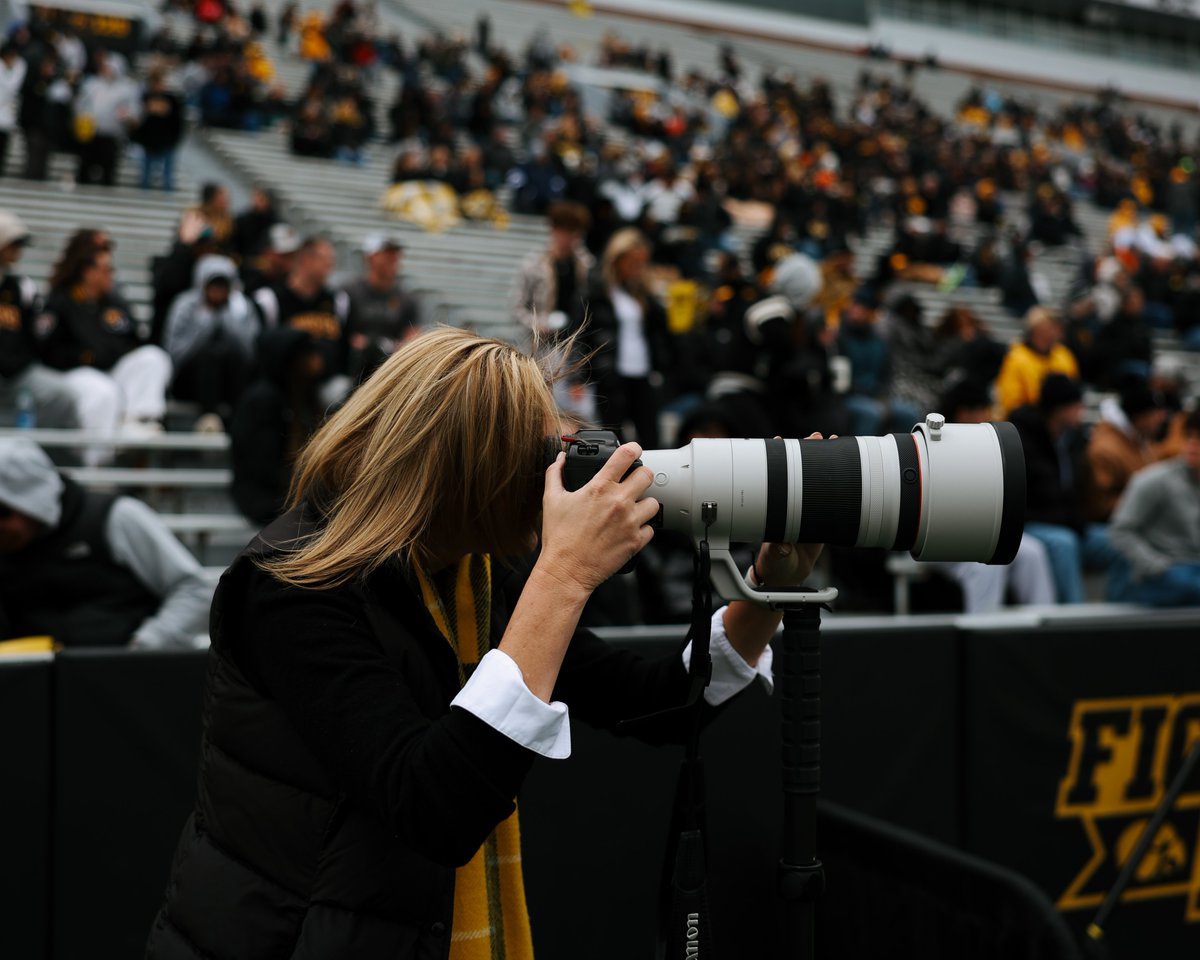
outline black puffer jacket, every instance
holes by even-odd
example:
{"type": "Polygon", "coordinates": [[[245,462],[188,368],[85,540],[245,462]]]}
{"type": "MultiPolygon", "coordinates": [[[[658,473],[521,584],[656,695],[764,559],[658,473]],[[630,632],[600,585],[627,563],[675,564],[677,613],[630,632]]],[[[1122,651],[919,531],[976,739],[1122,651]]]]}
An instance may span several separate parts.
{"type": "MultiPolygon", "coordinates": [[[[197,806],[179,842],[165,899],[146,948],[149,960],[257,960],[261,958],[364,960],[439,960],[449,953],[455,866],[467,862],[496,824],[507,817],[534,755],[471,715],[448,705],[458,689],[456,660],[405,574],[395,566],[326,592],[285,587],[252,564],[249,554],[269,554],[275,544],[315,529],[316,517],[297,508],[270,525],[224,575],[214,601],[197,806]]],[[[684,700],[688,680],[678,655],[650,662],[616,650],[581,631],[572,643],[555,692],[578,715],[604,726],[684,700]]],[[[493,645],[503,635],[503,582],[493,586],[493,645]]],[[[675,740],[682,730],[659,731],[675,740]]]]}

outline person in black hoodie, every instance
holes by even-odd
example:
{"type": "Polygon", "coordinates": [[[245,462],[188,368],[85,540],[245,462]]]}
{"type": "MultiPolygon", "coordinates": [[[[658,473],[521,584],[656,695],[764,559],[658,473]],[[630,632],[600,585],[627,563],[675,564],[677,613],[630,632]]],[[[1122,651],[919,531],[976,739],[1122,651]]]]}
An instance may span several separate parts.
{"type": "Polygon", "coordinates": [[[165,69],[158,67],[151,71],[142,100],[142,119],[132,138],[143,147],[143,154],[140,187],[144,190],[150,190],[155,168],[161,170],[161,187],[164,192],[173,192],[175,154],[184,132],[183,106],[179,96],[167,89],[165,69]]]}
{"type": "Polygon", "coordinates": [[[1009,417],[1021,437],[1026,462],[1027,484],[1026,533],[1041,541],[1046,548],[1054,576],[1057,598],[1060,603],[1081,603],[1085,600],[1082,576],[1084,566],[1107,568],[1114,556],[1103,525],[1087,523],[1083,511],[1083,496],[1086,479],[1086,437],[1082,430],[1084,407],[1081,389],[1075,381],[1062,374],[1051,373],[1044,378],[1038,403],[1016,408],[1009,417]]]}
{"type": "Polygon", "coordinates": [[[266,525],[278,516],[286,500],[293,462],[299,450],[319,423],[321,412],[318,396],[318,386],[324,370],[323,356],[310,332],[290,327],[282,327],[265,331],[257,342],[261,377],[245,391],[234,413],[230,427],[232,469],[233,473],[232,496],[239,510],[251,521],[266,525]]]}
{"type": "Polygon", "coordinates": [[[25,165],[23,176],[28,179],[47,180],[50,153],[63,144],[71,118],[73,92],[66,78],[61,75],[59,59],[53,48],[47,48],[38,62],[30,66],[21,90],[18,121],[25,139],[25,165]]]}
{"type": "MultiPolygon", "coordinates": [[[[173,372],[170,357],[162,348],[142,342],[128,304],[116,293],[111,249],[87,243],[71,243],[53,269],[44,310],[34,323],[40,359],[48,366],[64,371],[79,403],[79,417],[83,429],[100,434],[112,434],[119,426],[142,431],[160,429],[166,406],[166,390],[173,372]]],[[[96,463],[110,456],[95,449],[84,458],[96,463]]]]}

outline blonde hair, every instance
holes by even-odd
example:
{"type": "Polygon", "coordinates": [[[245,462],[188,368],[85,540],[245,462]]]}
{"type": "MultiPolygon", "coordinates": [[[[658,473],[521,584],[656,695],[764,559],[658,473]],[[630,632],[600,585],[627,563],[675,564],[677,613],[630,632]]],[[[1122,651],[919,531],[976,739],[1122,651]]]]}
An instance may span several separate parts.
{"type": "Polygon", "coordinates": [[[420,336],[390,356],[309,441],[298,457],[289,496],[289,508],[307,501],[325,513],[321,529],[261,565],[281,581],[302,587],[331,587],[369,573],[391,559],[428,566],[438,549],[447,545],[511,555],[520,552],[536,522],[544,482],[543,461],[547,430],[558,432],[558,417],[547,372],[538,361],[507,343],[445,326],[420,336]]]}
{"type": "Polygon", "coordinates": [[[614,233],[605,248],[601,262],[601,273],[607,288],[611,289],[620,287],[636,298],[644,299],[647,293],[644,282],[638,282],[632,285],[620,278],[617,273],[617,264],[623,256],[637,249],[651,250],[651,244],[644,234],[635,227],[626,227],[614,233]]]}

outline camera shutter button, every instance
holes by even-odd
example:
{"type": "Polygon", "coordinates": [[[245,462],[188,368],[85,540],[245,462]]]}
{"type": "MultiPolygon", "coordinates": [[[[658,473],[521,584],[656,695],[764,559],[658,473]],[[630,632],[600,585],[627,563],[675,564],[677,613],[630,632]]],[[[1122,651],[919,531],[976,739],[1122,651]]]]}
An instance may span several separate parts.
{"type": "Polygon", "coordinates": [[[658,472],[654,478],[654,484],[657,486],[665,486],[669,480],[668,475],[662,472],[658,472]]]}

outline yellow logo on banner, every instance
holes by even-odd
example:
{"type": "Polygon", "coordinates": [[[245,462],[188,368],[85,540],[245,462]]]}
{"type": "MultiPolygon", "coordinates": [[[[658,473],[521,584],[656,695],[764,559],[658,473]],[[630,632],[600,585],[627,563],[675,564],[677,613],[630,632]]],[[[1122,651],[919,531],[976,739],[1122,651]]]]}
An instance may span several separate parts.
{"type": "MultiPolygon", "coordinates": [[[[1071,757],[1057,794],[1056,817],[1079,819],[1091,847],[1091,857],[1058,900],[1058,908],[1067,910],[1098,907],[1118,876],[1193,743],[1200,737],[1200,694],[1176,696],[1082,700],[1075,703],[1070,726],[1071,757]]],[[[1185,896],[1185,920],[1200,923],[1200,779],[1185,785],[1122,896],[1123,902],[1185,896]]]]}

